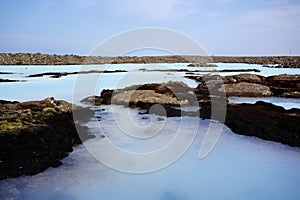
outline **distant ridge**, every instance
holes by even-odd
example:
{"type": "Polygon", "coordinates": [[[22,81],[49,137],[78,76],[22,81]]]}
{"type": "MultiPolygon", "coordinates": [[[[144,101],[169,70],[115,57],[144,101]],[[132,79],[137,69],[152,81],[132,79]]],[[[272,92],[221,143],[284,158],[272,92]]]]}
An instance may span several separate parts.
{"type": "Polygon", "coordinates": [[[177,55],[167,56],[122,56],[114,57],[92,56],[66,55],[55,55],[36,53],[18,53],[14,54],[8,53],[0,53],[0,64],[3,65],[71,65],[94,64],[110,64],[133,63],[242,63],[253,64],[272,65],[266,67],[275,67],[296,68],[300,68],[300,56],[187,56],[185,55],[181,56],[177,55]]]}

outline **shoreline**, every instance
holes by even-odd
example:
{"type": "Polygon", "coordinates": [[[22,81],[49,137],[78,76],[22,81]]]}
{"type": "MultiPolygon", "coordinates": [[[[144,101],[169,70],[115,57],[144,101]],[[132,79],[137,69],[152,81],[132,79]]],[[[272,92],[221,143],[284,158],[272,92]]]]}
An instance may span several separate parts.
{"type": "Polygon", "coordinates": [[[139,63],[143,64],[148,63],[196,63],[196,67],[198,63],[237,63],[256,64],[260,64],[265,66],[263,67],[282,68],[300,68],[300,56],[188,56],[184,55],[180,56],[179,55],[165,56],[120,56],[116,57],[100,56],[82,56],[70,54],[71,55],[64,55],[33,53],[17,53],[13,54],[9,53],[0,53],[0,65],[81,65],[104,64],[108,64],[139,63]]]}
{"type": "MultiPolygon", "coordinates": [[[[12,178],[24,175],[32,175],[41,172],[50,167],[56,167],[62,164],[61,160],[72,151],[72,147],[82,143],[78,135],[75,126],[84,132],[84,140],[96,137],[89,133],[88,127],[83,124],[94,117],[94,111],[90,110],[90,106],[111,105],[122,105],[126,107],[147,109],[145,113],[141,112],[140,115],[147,114],[154,114],[169,117],[191,116],[206,119],[223,120],[211,114],[213,100],[218,106],[227,108],[224,124],[230,128],[236,134],[254,136],[266,140],[278,142],[294,147],[300,147],[300,139],[298,131],[300,115],[300,109],[293,108],[288,110],[270,103],[260,102],[253,104],[246,103],[242,104],[228,103],[227,97],[218,92],[212,96],[208,92],[207,84],[213,90],[219,90],[218,77],[198,77],[199,85],[195,88],[189,87],[182,82],[152,83],[130,86],[123,89],[114,90],[104,89],[99,96],[93,96],[87,97],[81,101],[88,108],[83,108],[64,101],[48,98],[41,101],[32,101],[24,102],[0,101],[2,117],[0,121],[1,128],[0,141],[0,161],[0,179],[12,178]],[[199,111],[183,111],[175,107],[199,105],[199,111]],[[73,121],[72,112],[81,112],[83,118],[78,122],[73,121]],[[160,110],[150,109],[154,104],[160,104],[165,110],[164,114],[160,110]],[[206,84],[201,83],[202,79],[207,79],[206,84]]],[[[230,85],[242,82],[258,82],[262,84],[266,82],[277,87],[291,87],[299,82],[293,78],[285,82],[286,77],[279,77],[266,78],[256,75],[237,75],[235,76],[225,77],[225,82],[230,85]]],[[[236,87],[241,96],[251,96],[249,92],[236,87]]]]}
{"type": "MultiPolygon", "coordinates": [[[[129,107],[146,109],[145,113],[138,114],[154,114],[169,117],[175,117],[186,116],[217,120],[223,123],[236,134],[254,136],[266,140],[278,142],[294,147],[300,147],[299,121],[300,117],[300,109],[293,108],[288,110],[270,103],[263,102],[238,104],[228,102],[227,97],[237,96],[244,97],[281,97],[300,98],[300,92],[299,88],[300,80],[300,75],[284,75],[264,76],[253,74],[243,74],[223,76],[213,75],[190,76],[189,73],[205,71],[191,67],[191,70],[181,69],[175,69],[170,71],[186,72],[184,77],[197,81],[198,86],[192,88],[181,82],[151,83],[140,85],[132,85],[122,89],[111,90],[103,88],[101,94],[84,98],[81,102],[88,106],[113,104],[129,107]],[[212,114],[212,101],[219,108],[227,107],[225,122],[212,114]],[[200,106],[196,112],[175,109],[181,106],[200,106]],[[154,104],[160,104],[165,110],[164,114],[160,110],[150,109],[154,104]]],[[[39,101],[15,102],[0,100],[0,111],[2,115],[0,121],[1,128],[0,135],[0,179],[18,177],[22,175],[31,175],[41,172],[49,167],[56,167],[62,164],[61,160],[72,151],[72,147],[81,143],[76,130],[77,125],[83,132],[86,139],[93,138],[86,126],[73,120],[72,112],[77,112],[81,111],[88,115],[81,122],[86,122],[94,116],[94,111],[89,107],[83,108],[64,101],[49,98],[39,101]]],[[[92,70],[79,72],[50,72],[30,74],[26,77],[40,77],[47,76],[55,78],[81,73],[85,74],[94,73],[126,73],[125,70],[106,71],[92,70]]],[[[151,69],[141,69],[145,71],[167,72],[171,70],[151,69]]],[[[15,81],[17,80],[0,79],[4,82],[15,81]]],[[[8,73],[13,75],[13,72],[2,72],[2,74],[8,73]]],[[[196,67],[202,64],[194,62],[196,67]]],[[[152,57],[161,59],[166,57],[152,57]]],[[[141,118],[146,120],[147,116],[141,118]]]]}

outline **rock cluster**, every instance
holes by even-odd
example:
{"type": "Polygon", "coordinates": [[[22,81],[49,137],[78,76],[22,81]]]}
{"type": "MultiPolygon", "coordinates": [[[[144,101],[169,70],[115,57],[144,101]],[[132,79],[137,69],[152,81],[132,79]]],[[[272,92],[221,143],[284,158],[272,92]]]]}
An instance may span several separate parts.
{"type": "Polygon", "coordinates": [[[213,61],[216,63],[220,62],[221,63],[239,63],[256,64],[260,64],[265,66],[263,67],[269,67],[288,68],[299,68],[300,66],[300,57],[298,56],[268,56],[248,57],[243,57],[223,56],[212,56],[213,61]]]}
{"type": "Polygon", "coordinates": [[[32,101],[20,103],[0,100],[0,179],[15,177],[23,175],[32,175],[42,171],[49,167],[54,167],[62,164],[60,160],[68,155],[72,150],[72,146],[80,144],[82,139],[87,139],[92,137],[88,132],[87,127],[80,125],[79,121],[74,122],[72,112],[84,112],[83,117],[80,121],[82,122],[88,119],[92,114],[87,109],[83,109],[61,100],[57,101],[52,98],[48,98],[42,101],[32,101]],[[82,133],[82,137],[80,138],[77,132],[78,130],[82,133]]]}
{"type": "Polygon", "coordinates": [[[184,83],[172,82],[161,84],[155,83],[129,87],[119,90],[103,90],[100,96],[95,96],[89,97],[83,100],[84,103],[95,104],[119,104],[127,106],[144,108],[148,111],[140,114],[151,113],[168,117],[187,116],[200,117],[204,119],[213,119],[223,122],[236,133],[239,134],[258,137],[264,139],[283,143],[292,146],[296,146],[300,147],[300,124],[300,109],[296,109],[286,110],[282,107],[263,102],[258,102],[255,104],[235,104],[227,102],[224,90],[229,91],[229,95],[256,96],[264,96],[274,94],[274,88],[279,88],[289,90],[299,88],[299,78],[296,76],[283,75],[270,77],[266,77],[250,74],[242,74],[240,75],[223,77],[219,76],[206,76],[197,77],[197,80],[201,82],[198,87],[194,90],[188,87],[184,83]],[[198,105],[201,110],[191,112],[180,110],[185,105],[198,105]],[[158,104],[165,109],[163,113],[160,109],[155,110],[151,109],[154,104],[158,104]],[[217,108],[223,109],[226,114],[225,121],[222,118],[222,113],[218,114],[219,110],[217,108]],[[212,104],[216,112],[213,116],[212,111],[212,104]]]}
{"type": "Polygon", "coordinates": [[[300,75],[279,75],[266,77],[258,75],[252,74],[238,74],[240,75],[226,76],[222,77],[218,75],[210,76],[212,75],[196,76],[187,76],[187,78],[195,79],[200,83],[196,89],[196,93],[199,95],[205,95],[211,92],[213,95],[224,92],[229,97],[233,96],[246,97],[267,97],[271,96],[280,97],[287,97],[300,98],[300,75]]]}
{"type": "Polygon", "coordinates": [[[83,104],[84,103],[95,105],[108,104],[122,105],[130,107],[135,107],[148,108],[155,104],[160,104],[166,106],[178,106],[191,105],[197,103],[197,99],[193,89],[189,87],[185,84],[181,82],[170,82],[165,83],[161,84],[153,83],[141,85],[137,85],[131,86],[123,89],[113,90],[103,90],[100,96],[94,96],[88,97],[82,100],[83,104]]]}
{"type": "Polygon", "coordinates": [[[0,64],[5,65],[65,65],[76,64],[80,64],[84,62],[84,57],[75,55],[52,55],[37,53],[33,54],[27,53],[19,53],[13,54],[7,53],[3,53],[1,54],[0,55],[0,64]]]}

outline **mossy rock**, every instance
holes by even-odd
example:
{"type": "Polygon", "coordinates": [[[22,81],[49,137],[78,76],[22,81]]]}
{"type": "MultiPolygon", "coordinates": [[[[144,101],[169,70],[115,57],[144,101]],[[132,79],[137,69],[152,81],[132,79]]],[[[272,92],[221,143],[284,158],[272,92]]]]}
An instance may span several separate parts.
{"type": "Polygon", "coordinates": [[[3,120],[0,124],[0,131],[3,132],[4,132],[16,129],[20,129],[24,126],[23,125],[21,121],[9,122],[5,120],[3,120]]]}
{"type": "Polygon", "coordinates": [[[55,108],[49,107],[45,107],[47,108],[43,108],[42,113],[42,114],[46,116],[50,116],[55,114],[57,112],[55,108]]]}

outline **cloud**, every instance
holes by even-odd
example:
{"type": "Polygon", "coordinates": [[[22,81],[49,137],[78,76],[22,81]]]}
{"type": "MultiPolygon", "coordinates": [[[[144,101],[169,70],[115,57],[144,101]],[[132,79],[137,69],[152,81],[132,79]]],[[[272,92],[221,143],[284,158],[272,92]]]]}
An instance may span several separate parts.
{"type": "Polygon", "coordinates": [[[280,29],[282,28],[299,27],[300,25],[299,23],[300,19],[300,5],[286,5],[284,6],[280,6],[271,8],[267,8],[263,9],[253,10],[246,12],[242,18],[246,23],[251,24],[263,25],[263,26],[271,28],[276,28],[280,29]]]}
{"type": "Polygon", "coordinates": [[[121,1],[118,3],[117,10],[118,10],[123,13],[129,14],[137,17],[141,17],[145,19],[152,20],[156,20],[176,18],[183,17],[195,13],[196,11],[192,6],[191,4],[187,4],[185,0],[146,0],[148,1],[142,0],[128,0],[126,1],[121,1]]]}

